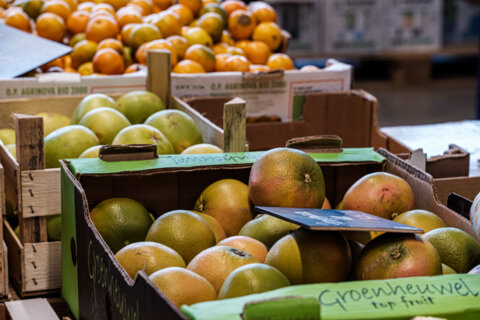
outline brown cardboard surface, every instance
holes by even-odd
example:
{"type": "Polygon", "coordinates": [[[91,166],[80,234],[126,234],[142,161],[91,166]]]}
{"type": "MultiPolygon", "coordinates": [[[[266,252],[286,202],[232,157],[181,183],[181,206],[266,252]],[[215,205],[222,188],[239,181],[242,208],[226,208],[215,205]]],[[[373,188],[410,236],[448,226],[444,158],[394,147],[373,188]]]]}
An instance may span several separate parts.
{"type": "MultiPolygon", "coordinates": [[[[310,93],[306,95],[303,111],[303,117],[302,121],[286,122],[269,122],[247,123],[247,141],[250,151],[261,150],[267,150],[272,148],[285,146],[286,141],[293,138],[306,136],[332,134],[342,137],[344,147],[365,147],[372,146],[376,148],[384,148],[395,154],[402,154],[402,158],[408,158],[408,155],[412,150],[398,140],[380,131],[378,127],[378,101],[374,96],[363,90],[352,90],[344,92],[330,93],[310,93]]],[[[452,145],[443,155],[427,158],[426,169],[434,178],[460,176],[469,176],[469,153],[460,147],[452,145]]],[[[232,97],[198,97],[183,99],[191,106],[218,126],[223,128],[223,105],[232,97]]]]}
{"type": "Polygon", "coordinates": [[[450,193],[455,193],[462,196],[468,200],[473,201],[477,194],[480,193],[480,177],[454,177],[450,178],[443,178],[435,179],[434,182],[439,200],[444,204],[447,204],[447,200],[450,193]]]}
{"type": "MultiPolygon", "coordinates": [[[[68,163],[64,162],[62,164],[68,178],[74,186],[76,232],[77,238],[74,262],[78,269],[79,316],[83,319],[93,319],[102,318],[117,319],[134,314],[136,319],[149,319],[160,316],[170,319],[185,319],[184,315],[161,294],[142,272],[132,281],[118,263],[89,218],[89,210],[104,199],[112,197],[129,197],[141,202],[156,215],[160,215],[170,210],[192,208],[196,199],[203,189],[214,181],[225,178],[232,178],[247,182],[251,165],[212,166],[160,169],[141,171],[129,171],[112,174],[81,174],[76,177],[68,170],[68,163]]],[[[338,203],[347,189],[358,179],[368,173],[383,170],[400,176],[407,180],[416,195],[416,207],[434,212],[444,219],[447,225],[460,228],[473,235],[472,229],[468,220],[460,216],[437,201],[433,187],[433,180],[431,176],[413,167],[401,159],[381,148],[380,152],[387,160],[384,166],[378,163],[343,163],[331,165],[321,164],[325,180],[327,196],[333,205],[338,203]]]]}

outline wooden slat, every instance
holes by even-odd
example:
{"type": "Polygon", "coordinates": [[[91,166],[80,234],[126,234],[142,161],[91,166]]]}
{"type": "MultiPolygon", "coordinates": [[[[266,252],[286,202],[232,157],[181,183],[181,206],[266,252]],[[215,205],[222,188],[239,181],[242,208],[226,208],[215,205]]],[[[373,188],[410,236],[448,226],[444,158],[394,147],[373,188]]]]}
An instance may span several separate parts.
{"type": "Polygon", "coordinates": [[[8,151],[3,147],[5,146],[0,146],[0,156],[4,170],[5,195],[9,200],[17,211],[21,208],[21,194],[20,169],[18,164],[8,151]]]}
{"type": "MultiPolygon", "coordinates": [[[[44,169],[44,142],[43,119],[40,117],[18,114],[13,114],[15,126],[16,138],[17,161],[20,166],[20,170],[40,170],[44,169]]],[[[20,233],[23,243],[32,242],[43,242],[48,241],[47,230],[47,223],[46,218],[42,217],[29,219],[25,219],[21,213],[19,217],[20,227],[20,233]]]]}
{"type": "Polygon", "coordinates": [[[224,147],[224,133],[222,129],[217,126],[212,122],[203,116],[197,111],[181,100],[175,97],[172,97],[170,105],[173,108],[177,109],[186,113],[194,120],[202,134],[204,142],[216,145],[223,149],[224,147]]]}
{"type": "Polygon", "coordinates": [[[239,98],[235,98],[224,105],[224,113],[223,117],[224,121],[224,152],[247,152],[246,143],[246,104],[245,100],[239,98]]]}
{"type": "Polygon", "coordinates": [[[9,224],[5,221],[3,225],[4,232],[5,242],[8,248],[8,262],[9,266],[10,274],[15,284],[20,292],[25,291],[24,283],[22,275],[25,275],[24,264],[23,245],[15,234],[14,231],[9,224]]]}
{"type": "MultiPolygon", "coordinates": [[[[8,268],[6,264],[7,259],[6,258],[7,252],[5,244],[3,240],[3,226],[0,230],[0,296],[5,296],[8,291],[8,268]]],[[[5,178],[3,166],[0,163],[0,225],[4,226],[3,225],[3,218],[6,213],[5,202],[5,178]]]]}
{"type": "MultiPolygon", "coordinates": [[[[8,249],[5,241],[3,241],[3,257],[2,262],[4,267],[3,270],[4,270],[3,277],[3,287],[1,288],[3,297],[4,296],[8,296],[9,294],[9,276],[8,269],[9,271],[8,264],[8,249]]],[[[3,232],[3,228],[1,228],[2,230],[2,234],[3,232]]]]}
{"type": "Polygon", "coordinates": [[[147,52],[148,58],[147,56],[148,70],[146,88],[147,90],[156,94],[160,97],[165,104],[169,107],[169,105],[171,94],[171,81],[170,74],[171,68],[170,59],[170,55],[169,51],[165,50],[153,50],[147,52]]]}
{"type": "Polygon", "coordinates": [[[60,169],[56,168],[51,169],[39,170],[26,170],[21,172],[22,192],[22,210],[24,219],[42,216],[61,214],[61,206],[60,173],[60,169]]]}
{"type": "Polygon", "coordinates": [[[24,278],[26,291],[35,291],[42,290],[57,289],[61,287],[61,241],[56,241],[52,242],[32,243],[24,243],[25,271],[25,276],[24,278]]]}

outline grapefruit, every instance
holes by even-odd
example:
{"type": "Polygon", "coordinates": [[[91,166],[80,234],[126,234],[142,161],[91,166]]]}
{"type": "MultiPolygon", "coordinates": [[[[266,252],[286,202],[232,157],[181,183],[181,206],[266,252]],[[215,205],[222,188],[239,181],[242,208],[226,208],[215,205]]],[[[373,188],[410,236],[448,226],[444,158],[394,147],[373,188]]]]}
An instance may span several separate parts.
{"type": "Polygon", "coordinates": [[[268,253],[266,258],[265,263],[274,267],[281,271],[289,280],[293,284],[319,283],[330,282],[338,282],[346,280],[350,272],[351,266],[351,255],[350,248],[347,241],[341,233],[336,231],[312,231],[301,228],[282,238],[275,243],[268,253]]]}
{"type": "Polygon", "coordinates": [[[265,245],[261,242],[253,238],[246,236],[234,236],[223,239],[216,245],[220,245],[229,246],[241,250],[251,255],[255,258],[262,263],[264,262],[268,251],[265,245]]]}
{"type": "Polygon", "coordinates": [[[219,292],[223,283],[230,273],[241,266],[252,263],[258,263],[258,261],[252,256],[238,249],[226,246],[214,246],[199,253],[187,266],[188,269],[206,278],[213,286],[216,292],[219,292]]]}
{"type": "Polygon", "coordinates": [[[65,115],[59,113],[51,112],[41,112],[34,115],[43,118],[44,128],[44,136],[46,136],[51,132],[59,128],[66,126],[70,124],[70,118],[65,115]]]}
{"type": "Polygon", "coordinates": [[[400,214],[393,219],[393,221],[415,227],[422,229],[425,233],[437,228],[446,227],[445,223],[442,218],[431,212],[426,210],[415,209],[400,214]]]}
{"type": "Polygon", "coordinates": [[[430,276],[442,274],[442,269],[440,257],[434,247],[430,243],[419,236],[411,233],[384,233],[368,243],[363,250],[357,262],[355,273],[357,280],[387,279],[420,276],[430,276]]]}
{"type": "Polygon", "coordinates": [[[0,141],[2,141],[4,145],[13,144],[15,144],[15,130],[11,129],[0,129],[0,141]]]}
{"type": "Polygon", "coordinates": [[[182,257],[174,250],[162,244],[154,242],[143,241],[130,244],[122,248],[114,256],[133,280],[137,274],[141,269],[148,275],[149,275],[156,271],[169,267],[181,267],[185,269],[186,265],[182,257]]]}
{"type": "Polygon", "coordinates": [[[252,263],[240,267],[231,272],[224,282],[218,295],[218,299],[225,299],[243,296],[251,294],[259,293],[285,287],[290,285],[289,279],[277,269],[271,266],[261,263],[252,263]]]}
{"type": "Polygon", "coordinates": [[[203,277],[187,269],[178,267],[170,267],[168,268],[162,269],[150,275],[150,279],[160,290],[163,294],[179,308],[183,305],[188,305],[200,302],[215,300],[217,295],[215,290],[211,284],[203,277]]]}
{"type": "Polygon", "coordinates": [[[96,228],[112,251],[114,253],[118,252],[123,247],[131,243],[143,241],[153,221],[147,209],[138,201],[128,198],[109,198],[96,205],[90,212],[90,217],[96,228]]]}
{"type": "Polygon", "coordinates": [[[196,214],[197,214],[203,218],[208,224],[214,233],[215,237],[217,243],[222,240],[226,238],[226,234],[223,228],[219,222],[214,217],[207,214],[201,213],[197,211],[192,210],[190,211],[196,214]]]}
{"type": "Polygon", "coordinates": [[[147,118],[154,113],[165,109],[164,103],[159,96],[152,92],[145,91],[141,90],[131,91],[123,95],[117,99],[117,108],[121,113],[125,115],[132,124],[137,124],[144,123],[147,118]]]}
{"type": "Polygon", "coordinates": [[[248,199],[248,186],[244,183],[238,180],[232,179],[222,179],[211,184],[204,189],[197,199],[194,206],[194,210],[210,215],[217,219],[222,226],[228,236],[237,235],[242,226],[253,218],[248,199]]]}
{"type": "Polygon", "coordinates": [[[296,224],[271,216],[267,214],[263,214],[258,216],[254,219],[246,223],[239,232],[238,234],[244,236],[248,236],[255,239],[260,241],[264,244],[269,248],[273,246],[279,239],[291,232],[299,228],[300,226],[296,224]]]}
{"type": "Polygon", "coordinates": [[[414,205],[414,195],[412,189],[404,179],[392,174],[384,172],[376,172],[366,175],[355,182],[346,192],[342,201],[342,210],[355,210],[360,211],[381,217],[387,219],[391,219],[396,215],[413,209],[414,205]]]}
{"type": "Polygon", "coordinates": [[[249,196],[254,205],[259,206],[268,206],[302,208],[320,208],[324,202],[325,196],[325,186],[322,171],[317,163],[306,153],[300,150],[288,148],[276,148],[263,153],[254,163],[251,170],[249,178],[249,196]]]}
{"type": "Polygon", "coordinates": [[[204,154],[219,153],[223,153],[223,150],[217,146],[212,144],[204,143],[199,143],[201,144],[196,144],[189,147],[185,149],[180,153],[183,154],[204,154]]]}
{"type": "Polygon", "coordinates": [[[153,223],[146,236],[145,240],[161,243],[173,249],[179,253],[188,264],[197,254],[206,249],[215,245],[216,243],[215,235],[207,222],[200,216],[192,212],[185,210],[173,210],[162,215],[153,223]]]}
{"type": "Polygon", "coordinates": [[[117,134],[112,142],[113,145],[143,144],[152,144],[157,145],[157,154],[173,154],[174,152],[173,148],[171,144],[165,136],[157,129],[151,126],[143,124],[136,124],[124,128],[117,134]]]}
{"type": "Polygon", "coordinates": [[[111,144],[113,140],[120,130],[127,127],[131,125],[128,119],[121,113],[115,109],[108,107],[100,107],[92,110],[86,113],[80,120],[79,124],[84,126],[92,130],[95,134],[99,140],[100,144],[111,144]]]}
{"type": "Polygon", "coordinates": [[[90,147],[80,154],[79,158],[98,158],[100,149],[103,145],[95,145],[97,146],[90,147]]]}
{"type": "Polygon", "coordinates": [[[90,94],[83,98],[77,106],[71,118],[71,124],[77,124],[86,113],[91,110],[95,108],[104,107],[109,107],[116,108],[117,104],[114,99],[105,94],[100,93],[90,94]]]}

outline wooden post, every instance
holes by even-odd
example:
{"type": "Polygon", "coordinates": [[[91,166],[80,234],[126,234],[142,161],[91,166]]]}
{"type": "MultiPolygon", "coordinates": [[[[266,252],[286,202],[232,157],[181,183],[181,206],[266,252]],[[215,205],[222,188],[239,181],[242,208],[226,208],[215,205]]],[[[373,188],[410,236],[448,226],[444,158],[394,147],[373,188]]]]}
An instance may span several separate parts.
{"type": "Polygon", "coordinates": [[[246,101],[237,97],[232,100],[228,102],[224,105],[223,121],[224,125],[224,152],[244,152],[248,151],[246,144],[246,101]]]}
{"type": "MultiPolygon", "coordinates": [[[[16,147],[17,161],[20,166],[20,170],[44,170],[44,139],[43,118],[33,116],[13,113],[15,126],[16,138],[16,147]]],[[[28,218],[28,213],[21,209],[21,214],[19,215],[20,231],[20,237],[23,243],[40,242],[44,242],[48,241],[47,228],[47,222],[45,217],[28,218]]]]}
{"type": "Polygon", "coordinates": [[[171,67],[170,52],[167,50],[152,50],[147,52],[148,71],[146,88],[147,90],[156,94],[160,97],[166,106],[169,107],[171,103],[171,81],[170,77],[171,67]]]}

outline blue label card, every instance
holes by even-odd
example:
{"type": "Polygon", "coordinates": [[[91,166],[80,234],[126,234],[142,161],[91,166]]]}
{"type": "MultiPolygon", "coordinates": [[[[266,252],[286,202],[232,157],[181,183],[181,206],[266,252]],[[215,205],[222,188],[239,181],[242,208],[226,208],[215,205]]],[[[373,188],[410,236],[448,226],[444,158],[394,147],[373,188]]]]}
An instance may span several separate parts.
{"type": "Polygon", "coordinates": [[[345,210],[333,210],[321,209],[299,208],[269,207],[256,207],[253,209],[258,213],[262,213],[269,214],[278,218],[300,225],[305,228],[313,230],[338,230],[361,231],[375,231],[413,233],[423,233],[422,229],[417,228],[406,225],[359,211],[345,210]]]}

